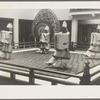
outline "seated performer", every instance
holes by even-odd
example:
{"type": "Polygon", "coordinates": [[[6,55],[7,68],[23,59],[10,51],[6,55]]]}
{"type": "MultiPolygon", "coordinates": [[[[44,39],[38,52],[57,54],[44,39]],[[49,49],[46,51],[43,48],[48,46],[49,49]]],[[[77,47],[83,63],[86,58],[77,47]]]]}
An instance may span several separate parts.
{"type": "Polygon", "coordinates": [[[44,53],[45,54],[46,52],[47,54],[50,48],[50,44],[49,41],[50,43],[50,38],[49,27],[47,26],[46,25],[44,33],[40,33],[40,43],[41,47],[40,45],[40,50],[35,52],[40,53],[44,53]]]}
{"type": "MultiPolygon", "coordinates": [[[[85,54],[84,52],[83,55],[84,55],[91,58],[98,58],[96,54],[100,54],[100,25],[98,25],[97,28],[97,32],[92,32],[91,34],[91,38],[90,47],[85,54]]],[[[100,58],[100,57],[99,56],[99,58],[100,58]]]]}
{"type": "Polygon", "coordinates": [[[67,28],[67,23],[64,21],[62,25],[62,31],[63,32],[55,33],[55,50],[56,50],[54,54],[48,62],[45,63],[50,66],[51,65],[53,65],[54,66],[57,62],[59,59],[70,59],[69,45],[69,36],[70,34],[67,28]]]}
{"type": "Polygon", "coordinates": [[[0,58],[3,59],[3,58],[6,59],[10,59],[11,58],[12,48],[12,27],[13,29],[12,23],[8,23],[10,24],[7,24],[7,31],[3,30],[1,30],[0,35],[0,41],[2,44],[2,52],[0,52],[0,58]]]}

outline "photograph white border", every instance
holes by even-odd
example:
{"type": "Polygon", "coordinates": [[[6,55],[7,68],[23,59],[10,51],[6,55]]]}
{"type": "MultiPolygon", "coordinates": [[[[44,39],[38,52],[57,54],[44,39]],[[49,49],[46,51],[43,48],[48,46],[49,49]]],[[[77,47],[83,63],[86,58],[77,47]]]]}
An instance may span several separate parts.
{"type": "Polygon", "coordinates": [[[74,8],[94,8],[92,7],[97,8],[99,9],[100,7],[100,4],[99,6],[100,1],[52,1],[54,2],[50,1],[45,2],[47,1],[41,1],[37,2],[35,1],[31,2],[33,1],[21,2],[17,2],[17,0],[15,2],[9,1],[11,2],[7,1],[9,2],[0,2],[0,9],[7,9],[5,8],[10,9],[27,9],[25,8],[30,9],[34,9],[32,8],[37,9],[39,8],[40,10],[40,8],[59,9],[74,8]]]}

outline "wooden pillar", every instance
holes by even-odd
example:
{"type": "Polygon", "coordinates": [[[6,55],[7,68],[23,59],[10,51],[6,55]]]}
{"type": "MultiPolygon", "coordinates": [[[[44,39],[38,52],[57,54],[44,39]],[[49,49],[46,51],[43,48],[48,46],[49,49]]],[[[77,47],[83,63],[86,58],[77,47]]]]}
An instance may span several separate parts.
{"type": "Polygon", "coordinates": [[[72,21],[72,25],[71,32],[72,30],[71,38],[71,42],[77,42],[77,38],[78,26],[78,21],[75,19],[73,19],[72,21]]]}
{"type": "Polygon", "coordinates": [[[14,80],[15,78],[15,74],[11,72],[10,75],[11,80],[14,80]]]}
{"type": "Polygon", "coordinates": [[[91,79],[90,73],[89,62],[85,62],[84,70],[83,73],[83,77],[81,78],[80,85],[90,85],[91,84],[90,77],[91,79]]]}
{"type": "Polygon", "coordinates": [[[57,83],[53,81],[51,85],[57,85],[57,83]]]}
{"type": "Polygon", "coordinates": [[[10,84],[15,84],[15,73],[11,72],[10,75],[10,84]]]}
{"type": "Polygon", "coordinates": [[[34,77],[34,73],[33,69],[30,69],[29,76],[29,84],[31,84],[31,85],[35,83],[34,77]]]}
{"type": "Polygon", "coordinates": [[[73,19],[72,22],[71,33],[72,31],[71,36],[71,42],[73,50],[75,47],[76,49],[77,44],[77,40],[78,30],[78,21],[75,19],[73,19]]]}
{"type": "Polygon", "coordinates": [[[16,43],[15,46],[15,50],[18,46],[19,40],[19,22],[17,18],[15,18],[13,23],[14,27],[13,25],[13,30],[14,34],[13,32],[14,35],[13,39],[14,37],[14,43],[16,43]]]}

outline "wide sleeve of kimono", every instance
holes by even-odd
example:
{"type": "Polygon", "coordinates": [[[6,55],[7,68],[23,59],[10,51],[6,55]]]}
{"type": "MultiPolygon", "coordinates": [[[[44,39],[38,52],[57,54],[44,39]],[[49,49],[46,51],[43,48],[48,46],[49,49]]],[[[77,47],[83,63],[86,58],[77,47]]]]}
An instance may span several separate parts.
{"type": "Polygon", "coordinates": [[[62,32],[58,32],[60,33],[54,33],[56,37],[56,35],[62,34],[62,32]]]}
{"type": "Polygon", "coordinates": [[[96,45],[100,45],[100,33],[96,33],[95,35],[94,44],[96,45]]]}
{"type": "Polygon", "coordinates": [[[67,32],[67,35],[70,35],[70,32],[67,32]]]}
{"type": "Polygon", "coordinates": [[[50,33],[48,32],[49,33],[44,33],[45,42],[48,43],[50,42],[50,33]]]}
{"type": "Polygon", "coordinates": [[[9,36],[8,41],[9,44],[12,43],[12,31],[7,32],[9,33],[9,34],[8,38],[9,36]]]}
{"type": "Polygon", "coordinates": [[[5,30],[1,30],[0,33],[0,42],[2,43],[6,43],[6,31],[5,30]]]}
{"type": "Polygon", "coordinates": [[[94,34],[96,33],[92,32],[91,35],[91,39],[90,44],[93,44],[94,42],[94,38],[95,38],[94,34]]]}
{"type": "Polygon", "coordinates": [[[49,32],[44,34],[45,36],[49,36],[51,34],[49,32]]]}
{"type": "Polygon", "coordinates": [[[11,44],[12,42],[12,31],[7,31],[5,37],[6,42],[7,44],[11,44]]]}
{"type": "Polygon", "coordinates": [[[2,32],[0,30],[0,41],[1,43],[2,36],[2,32]]]}

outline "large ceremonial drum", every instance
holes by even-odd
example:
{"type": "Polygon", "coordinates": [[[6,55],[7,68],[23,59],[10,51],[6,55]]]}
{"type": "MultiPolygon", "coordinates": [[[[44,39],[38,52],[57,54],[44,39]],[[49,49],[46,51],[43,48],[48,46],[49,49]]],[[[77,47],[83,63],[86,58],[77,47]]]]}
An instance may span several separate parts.
{"type": "Polygon", "coordinates": [[[55,37],[55,49],[62,50],[69,48],[69,35],[67,34],[57,34],[55,37]]]}

